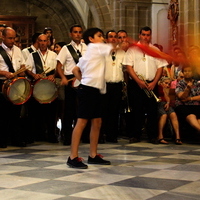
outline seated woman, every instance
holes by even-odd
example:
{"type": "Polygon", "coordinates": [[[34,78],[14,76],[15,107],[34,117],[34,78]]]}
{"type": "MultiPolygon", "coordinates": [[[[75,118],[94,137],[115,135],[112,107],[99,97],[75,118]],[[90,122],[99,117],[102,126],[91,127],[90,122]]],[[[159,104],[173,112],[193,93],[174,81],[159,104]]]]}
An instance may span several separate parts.
{"type": "Polygon", "coordinates": [[[184,79],[183,79],[179,81],[175,90],[177,97],[176,101],[175,102],[176,107],[175,110],[177,114],[180,118],[182,120],[186,120],[200,135],[200,86],[198,82],[198,80],[193,79],[193,75],[192,68],[189,66],[184,66],[183,69],[184,79]]]}
{"type": "Polygon", "coordinates": [[[158,114],[159,118],[158,125],[158,142],[161,144],[168,144],[168,143],[165,139],[164,141],[163,133],[164,127],[166,124],[168,117],[170,121],[174,130],[176,139],[175,140],[175,144],[179,145],[183,144],[182,143],[180,139],[179,128],[179,124],[177,116],[174,110],[170,105],[169,88],[170,90],[171,79],[168,77],[164,77],[160,80],[159,85],[159,97],[161,100],[162,101],[158,103],[158,114]]]}

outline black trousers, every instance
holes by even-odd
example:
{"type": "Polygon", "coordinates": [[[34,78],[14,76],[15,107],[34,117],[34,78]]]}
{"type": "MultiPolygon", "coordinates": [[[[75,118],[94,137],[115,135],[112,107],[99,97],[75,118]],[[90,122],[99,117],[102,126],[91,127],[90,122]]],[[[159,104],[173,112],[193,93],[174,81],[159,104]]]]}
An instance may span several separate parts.
{"type": "MultiPolygon", "coordinates": [[[[156,138],[157,136],[158,130],[157,132],[158,127],[157,110],[157,103],[154,97],[149,98],[146,94],[143,89],[141,89],[135,81],[130,79],[128,85],[128,90],[129,102],[131,109],[132,107],[132,112],[127,115],[127,123],[126,121],[127,127],[127,132],[130,138],[135,137],[135,138],[140,139],[142,132],[142,130],[146,124],[146,132],[149,140],[156,138]],[[146,123],[145,122],[146,119],[146,123]]],[[[153,93],[157,94],[157,87],[156,86],[153,93]]]]}
{"type": "MultiPolygon", "coordinates": [[[[77,120],[77,93],[76,89],[72,87],[72,83],[70,81],[69,84],[65,86],[65,96],[64,109],[64,113],[62,122],[62,126],[61,133],[63,137],[64,141],[71,142],[71,137],[73,129],[77,120]]],[[[74,77],[73,75],[69,75],[68,74],[67,79],[70,79],[74,77]]]]}
{"type": "Polygon", "coordinates": [[[107,139],[110,140],[116,140],[119,134],[119,117],[120,105],[122,98],[122,82],[118,82],[120,83],[106,83],[107,90],[106,94],[102,95],[103,111],[102,123],[101,134],[105,134],[107,139]]]}
{"type": "Polygon", "coordinates": [[[0,93],[0,112],[1,110],[0,119],[0,144],[2,145],[6,145],[10,143],[13,144],[19,144],[25,141],[25,137],[24,127],[23,121],[21,117],[21,113],[22,105],[15,105],[5,98],[1,91],[0,93]]]}
{"type": "Polygon", "coordinates": [[[29,138],[33,138],[33,140],[42,141],[47,141],[51,142],[56,141],[56,137],[57,117],[57,99],[47,104],[42,104],[37,101],[32,97],[28,100],[27,105],[28,103],[28,112],[29,118],[31,125],[31,131],[30,129],[31,135],[29,135],[29,138]]]}

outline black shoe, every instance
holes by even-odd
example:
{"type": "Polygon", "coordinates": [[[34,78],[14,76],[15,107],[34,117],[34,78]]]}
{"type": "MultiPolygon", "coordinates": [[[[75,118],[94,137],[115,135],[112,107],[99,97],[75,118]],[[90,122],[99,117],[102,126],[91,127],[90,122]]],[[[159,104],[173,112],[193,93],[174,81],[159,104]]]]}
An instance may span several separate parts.
{"type": "Polygon", "coordinates": [[[93,164],[106,165],[110,165],[111,163],[112,162],[102,159],[102,156],[98,154],[99,155],[97,155],[93,158],[89,156],[88,157],[88,164],[93,164]]]}
{"type": "Polygon", "coordinates": [[[83,163],[81,158],[77,157],[73,159],[72,160],[69,156],[67,163],[66,163],[69,167],[73,168],[86,169],[89,167],[87,165],[83,163]]]}
{"type": "Polygon", "coordinates": [[[131,138],[129,139],[129,143],[136,143],[140,142],[140,139],[136,138],[132,137],[134,138],[131,138]]]}

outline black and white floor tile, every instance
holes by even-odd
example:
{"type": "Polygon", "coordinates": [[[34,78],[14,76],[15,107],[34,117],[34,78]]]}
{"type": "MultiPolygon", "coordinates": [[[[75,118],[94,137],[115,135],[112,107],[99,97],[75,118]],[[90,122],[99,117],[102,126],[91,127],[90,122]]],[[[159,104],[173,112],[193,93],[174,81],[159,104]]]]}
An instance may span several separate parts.
{"type": "MultiPolygon", "coordinates": [[[[0,200],[101,200],[194,200],[200,199],[200,146],[197,144],[184,144],[179,146],[174,144],[164,145],[156,145],[148,143],[144,141],[134,144],[129,144],[127,139],[120,139],[118,144],[113,144],[109,143],[103,144],[99,144],[99,153],[103,154],[106,159],[111,161],[112,165],[105,166],[93,165],[89,165],[89,169],[79,170],[70,168],[65,164],[70,152],[70,147],[59,144],[54,144],[38,142],[23,148],[9,146],[7,149],[0,149],[0,200]]],[[[80,144],[80,156],[87,160],[89,149],[89,144],[80,144]]]]}

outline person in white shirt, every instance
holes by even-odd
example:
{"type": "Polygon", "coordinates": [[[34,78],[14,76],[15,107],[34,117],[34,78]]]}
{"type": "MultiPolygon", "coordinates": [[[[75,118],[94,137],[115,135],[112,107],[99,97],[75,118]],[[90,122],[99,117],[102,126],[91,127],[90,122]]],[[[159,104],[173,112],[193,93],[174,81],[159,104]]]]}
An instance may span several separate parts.
{"type": "MultiPolygon", "coordinates": [[[[131,107],[133,112],[128,115],[127,126],[128,134],[130,138],[129,142],[132,143],[140,141],[142,135],[142,131],[145,123],[145,113],[147,117],[146,126],[146,132],[148,136],[149,141],[153,143],[157,143],[157,132],[158,128],[157,119],[157,103],[154,97],[149,98],[145,92],[145,90],[150,91],[154,91],[154,93],[157,93],[157,84],[162,74],[163,67],[167,65],[167,61],[149,56],[138,47],[132,47],[128,49],[125,55],[123,63],[126,67],[127,71],[129,75],[128,89],[129,103],[131,107]],[[145,81],[141,80],[141,77],[143,77],[145,81]]],[[[148,46],[154,48],[151,42],[150,44],[152,31],[149,27],[144,27],[140,30],[139,37],[139,44],[148,46]]]]}
{"type": "Polygon", "coordinates": [[[130,43],[129,45],[128,39],[128,35],[126,31],[127,30],[119,30],[117,31],[118,43],[120,44],[118,44],[120,48],[124,50],[126,52],[128,50],[130,43]]]}
{"type": "Polygon", "coordinates": [[[27,59],[30,53],[31,54],[33,52],[37,51],[38,47],[38,36],[42,34],[40,33],[34,33],[32,37],[32,45],[29,47],[23,49],[22,52],[24,59],[27,60],[27,59]]]}
{"type": "Polygon", "coordinates": [[[77,119],[77,112],[76,114],[77,106],[77,94],[72,82],[68,82],[68,80],[74,78],[72,71],[81,56],[85,53],[87,46],[83,43],[81,41],[82,37],[82,33],[83,31],[81,26],[76,24],[70,28],[70,35],[72,40],[71,40],[70,44],[63,46],[57,57],[57,64],[56,68],[57,72],[61,79],[61,85],[65,85],[65,100],[63,121],[62,122],[61,135],[63,138],[63,145],[70,145],[71,143],[71,135],[77,119]]]}
{"type": "MultiPolygon", "coordinates": [[[[43,84],[47,85],[44,91],[42,98],[36,94],[36,99],[32,98],[29,102],[30,106],[29,107],[31,115],[31,119],[33,126],[31,131],[35,140],[44,140],[49,142],[54,143],[58,142],[58,139],[56,135],[57,115],[56,117],[57,109],[57,99],[50,99],[49,101],[44,99],[45,102],[42,101],[45,96],[49,97],[48,92],[48,88],[50,93],[56,88],[55,82],[55,70],[57,62],[56,60],[57,54],[54,52],[48,49],[48,36],[42,33],[38,38],[38,50],[30,54],[26,61],[27,66],[31,67],[31,70],[28,70],[27,74],[34,80],[33,95],[36,93],[35,87],[41,86],[44,90],[43,84]],[[41,85],[37,86],[43,78],[49,82],[41,82],[41,85]]],[[[38,89],[41,94],[39,87],[38,89]]],[[[52,93],[52,98],[54,97],[52,93]]]]}
{"type": "Polygon", "coordinates": [[[98,28],[90,28],[85,31],[83,35],[83,39],[88,46],[87,50],[83,57],[81,57],[78,64],[73,70],[73,72],[78,80],[80,80],[80,84],[78,88],[78,117],[77,122],[72,134],[71,153],[67,161],[67,166],[74,168],[87,168],[88,166],[82,162],[81,158],[78,157],[78,149],[82,133],[88,121],[91,120],[90,141],[90,153],[88,157],[88,164],[95,164],[110,165],[110,161],[104,160],[97,152],[97,148],[99,135],[101,124],[101,110],[102,112],[101,103],[101,94],[106,92],[105,71],[105,56],[109,55],[113,47],[108,44],[104,44],[103,31],[98,28]]]}
{"type": "Polygon", "coordinates": [[[122,63],[125,53],[126,52],[121,49],[116,49],[116,48],[118,44],[117,33],[113,30],[111,30],[106,33],[106,43],[108,43],[112,44],[113,48],[113,49],[110,54],[106,57],[105,77],[106,83],[106,91],[107,91],[105,95],[103,95],[103,115],[102,119],[101,138],[104,133],[106,136],[106,141],[109,142],[118,143],[117,138],[119,134],[118,126],[119,116],[120,105],[122,98],[122,89],[124,77],[123,74],[122,63]]]}
{"type": "MultiPolygon", "coordinates": [[[[23,147],[26,146],[25,139],[25,137],[22,132],[23,125],[20,123],[22,122],[20,116],[21,109],[21,105],[15,105],[6,99],[3,95],[3,94],[1,90],[0,97],[0,108],[1,112],[0,119],[1,123],[0,140],[0,148],[6,148],[7,146],[8,140],[8,136],[10,136],[12,145],[17,146],[23,147]]],[[[24,60],[21,51],[18,47],[14,45],[16,34],[15,30],[10,27],[6,27],[2,32],[2,43],[0,47],[0,89],[2,90],[2,84],[3,86],[5,80],[8,79],[12,80],[14,77],[17,79],[14,75],[14,71],[15,72],[20,69],[22,64],[24,64],[24,60]]],[[[17,75],[19,76],[23,76],[26,74],[22,73],[21,73],[17,75]]],[[[11,83],[10,86],[11,88],[11,83]]]]}

